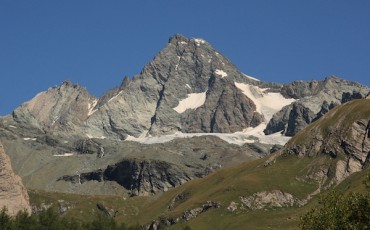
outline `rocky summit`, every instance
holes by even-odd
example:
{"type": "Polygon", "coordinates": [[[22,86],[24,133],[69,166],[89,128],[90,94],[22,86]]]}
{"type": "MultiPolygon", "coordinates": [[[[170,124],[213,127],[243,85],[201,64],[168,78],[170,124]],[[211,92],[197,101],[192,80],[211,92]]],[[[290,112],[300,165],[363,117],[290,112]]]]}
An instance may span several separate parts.
{"type": "Polygon", "coordinates": [[[220,168],[265,156],[281,148],[290,138],[337,106],[352,100],[366,97],[370,91],[369,87],[332,76],[327,77],[323,80],[305,81],[297,81],[287,84],[264,82],[240,72],[234,64],[203,39],[173,35],[167,44],[137,76],[123,78],[121,85],[109,90],[99,98],[89,94],[86,88],[68,81],[39,93],[31,100],[23,104],[9,115],[0,118],[0,138],[6,147],[16,173],[22,177],[27,187],[37,189],[67,192],[97,194],[114,194],[128,193],[132,195],[147,195],[165,191],[192,179],[202,177],[220,168]]]}

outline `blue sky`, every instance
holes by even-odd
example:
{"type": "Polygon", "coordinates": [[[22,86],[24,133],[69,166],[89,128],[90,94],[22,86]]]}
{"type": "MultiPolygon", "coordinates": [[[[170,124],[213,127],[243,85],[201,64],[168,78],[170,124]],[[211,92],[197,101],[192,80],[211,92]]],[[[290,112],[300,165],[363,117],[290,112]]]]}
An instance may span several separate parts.
{"type": "Polygon", "coordinates": [[[99,96],[109,89],[119,85],[125,75],[132,76],[139,73],[144,66],[165,46],[169,37],[177,33],[190,37],[199,37],[208,41],[218,50],[229,58],[242,72],[265,81],[271,81],[284,83],[296,80],[322,79],[330,74],[370,85],[370,0],[312,0],[308,1],[286,0],[257,0],[253,1],[243,0],[225,1],[197,0],[118,1],[86,0],[23,0],[0,0],[0,115],[6,115],[39,92],[68,80],[86,87],[90,93],[99,96]]]}

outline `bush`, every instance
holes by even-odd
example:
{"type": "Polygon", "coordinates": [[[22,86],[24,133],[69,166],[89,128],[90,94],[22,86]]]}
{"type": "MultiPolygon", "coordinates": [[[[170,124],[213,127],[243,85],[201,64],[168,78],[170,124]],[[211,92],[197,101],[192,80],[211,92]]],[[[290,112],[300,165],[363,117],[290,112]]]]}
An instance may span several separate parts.
{"type": "Polygon", "coordinates": [[[114,219],[107,216],[103,214],[99,214],[97,218],[90,222],[79,222],[74,219],[60,216],[56,210],[52,208],[45,210],[38,214],[34,214],[30,215],[28,212],[24,211],[18,213],[15,217],[11,217],[7,212],[7,208],[3,208],[0,212],[0,230],[44,230],[42,229],[62,230],[68,229],[69,230],[81,230],[85,229],[90,230],[117,230],[138,229],[138,226],[127,228],[125,224],[119,225],[114,219]]]}
{"type": "Polygon", "coordinates": [[[321,207],[312,210],[302,217],[301,228],[305,230],[328,229],[341,229],[345,230],[350,229],[370,229],[370,194],[352,194],[345,196],[333,191],[328,194],[321,197],[319,203],[321,207]]]}

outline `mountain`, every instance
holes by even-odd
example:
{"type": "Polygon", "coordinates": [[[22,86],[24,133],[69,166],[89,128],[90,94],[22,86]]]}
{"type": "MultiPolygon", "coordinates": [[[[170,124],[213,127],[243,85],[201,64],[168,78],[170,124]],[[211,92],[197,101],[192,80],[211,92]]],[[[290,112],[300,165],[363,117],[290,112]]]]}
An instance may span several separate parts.
{"type": "Polygon", "coordinates": [[[97,194],[117,194],[144,195],[160,193],[196,178],[204,177],[210,173],[221,168],[260,158],[276,151],[298,132],[340,104],[358,98],[364,98],[370,91],[369,87],[331,76],[319,81],[298,81],[288,84],[263,82],[242,73],[224,56],[203,39],[185,37],[181,35],[173,35],[167,44],[140,73],[132,78],[125,77],[121,85],[108,91],[100,99],[90,95],[85,88],[68,81],[40,93],[7,116],[0,118],[0,138],[7,150],[16,173],[20,175],[28,188],[52,191],[97,194]]]}
{"type": "Polygon", "coordinates": [[[298,81],[285,85],[259,81],[242,73],[225,57],[217,51],[206,41],[194,38],[190,39],[178,34],[171,37],[166,47],[133,79],[125,78],[120,86],[109,91],[98,99],[88,93],[85,88],[73,84],[69,81],[65,81],[61,86],[50,88],[46,92],[42,92],[13,112],[13,119],[21,126],[36,128],[45,132],[52,132],[63,136],[67,132],[69,136],[74,135],[92,138],[104,138],[124,140],[131,137],[135,138],[168,135],[178,133],[233,133],[242,131],[248,128],[266,124],[265,135],[283,131],[285,135],[292,136],[319,116],[328,104],[333,107],[354,94],[363,98],[370,91],[368,87],[359,84],[334,77],[329,77],[322,81],[314,81],[310,82],[298,81]]]}
{"type": "Polygon", "coordinates": [[[0,196],[0,208],[6,207],[9,214],[12,215],[16,215],[20,211],[27,211],[29,214],[31,211],[31,209],[29,201],[29,197],[26,189],[22,183],[21,178],[14,174],[9,157],[7,156],[1,143],[0,144],[0,189],[1,187],[0,196]]]}

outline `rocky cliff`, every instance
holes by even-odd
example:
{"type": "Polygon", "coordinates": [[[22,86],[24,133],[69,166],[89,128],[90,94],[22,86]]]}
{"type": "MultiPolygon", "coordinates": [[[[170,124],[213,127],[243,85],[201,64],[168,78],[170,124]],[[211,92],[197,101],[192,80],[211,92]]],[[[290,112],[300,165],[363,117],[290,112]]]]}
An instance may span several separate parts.
{"type": "Polygon", "coordinates": [[[335,106],[349,101],[355,99],[365,98],[369,92],[369,88],[358,83],[344,80],[334,76],[330,76],[321,81],[317,81],[315,80],[310,82],[298,81],[282,86],[281,93],[286,97],[290,97],[298,99],[297,102],[285,107],[279,112],[275,114],[268,124],[264,132],[268,134],[274,133],[280,131],[287,136],[293,136],[298,132],[320,117],[335,106]]]}
{"type": "Polygon", "coordinates": [[[354,172],[360,171],[370,165],[370,100],[366,99],[362,99],[352,101],[340,106],[336,107],[310,126],[295,135],[282,152],[284,154],[290,155],[311,156],[327,156],[331,160],[327,161],[323,160],[312,167],[309,177],[317,180],[327,187],[333,184],[338,184],[354,172]]]}
{"type": "Polygon", "coordinates": [[[14,215],[21,211],[25,210],[30,213],[31,209],[30,207],[28,194],[27,191],[23,185],[20,177],[14,174],[9,157],[6,154],[1,143],[0,144],[0,208],[6,207],[10,215],[14,215]]]}

